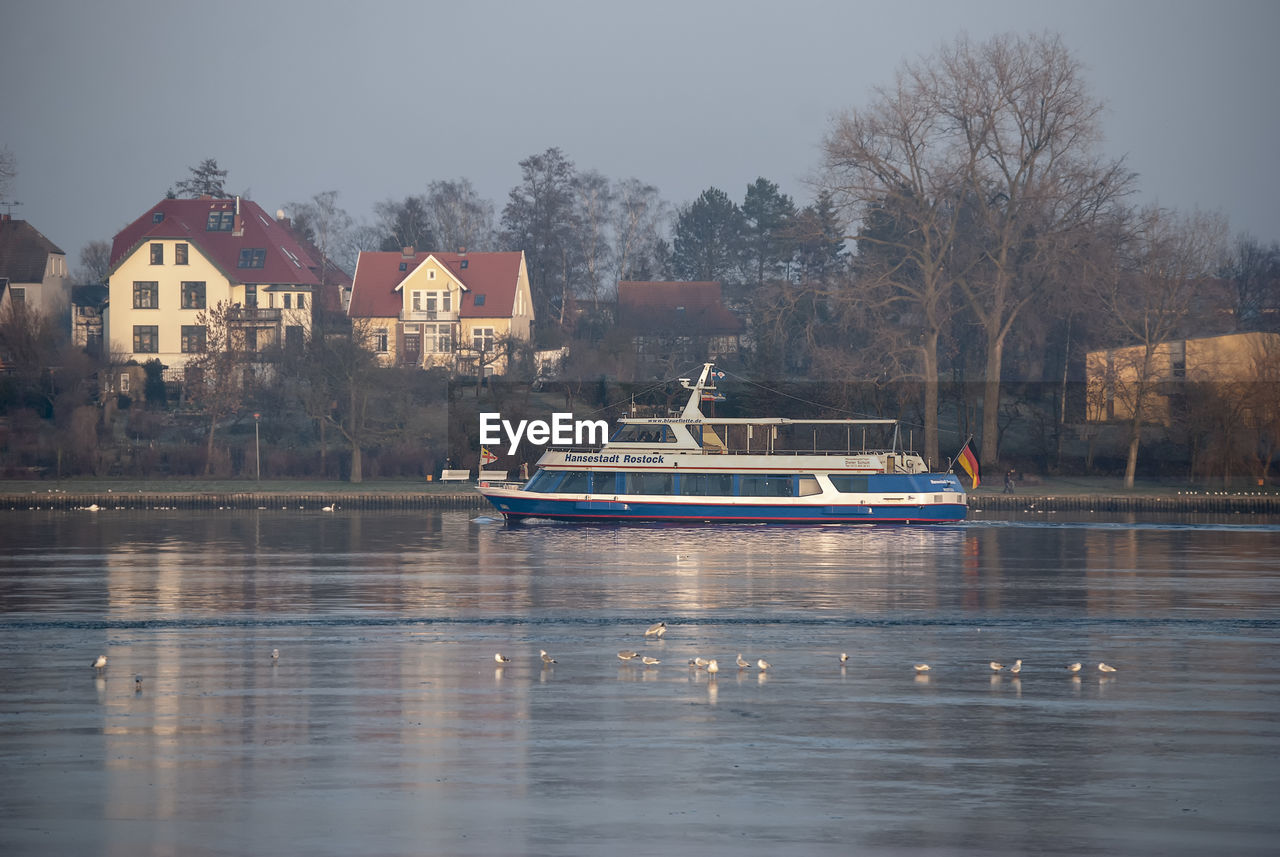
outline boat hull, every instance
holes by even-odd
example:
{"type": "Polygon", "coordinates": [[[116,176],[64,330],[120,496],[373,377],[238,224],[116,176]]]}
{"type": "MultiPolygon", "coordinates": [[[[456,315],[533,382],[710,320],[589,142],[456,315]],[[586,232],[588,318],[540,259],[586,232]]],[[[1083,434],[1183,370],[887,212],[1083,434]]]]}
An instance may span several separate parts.
{"type": "Polygon", "coordinates": [[[966,518],[966,503],[896,503],[764,502],[760,503],[656,500],[603,497],[572,497],[540,495],[512,489],[481,486],[480,492],[510,521],[532,518],[585,522],[640,522],[721,523],[736,522],[782,524],[813,523],[910,524],[959,522],[966,518]]]}

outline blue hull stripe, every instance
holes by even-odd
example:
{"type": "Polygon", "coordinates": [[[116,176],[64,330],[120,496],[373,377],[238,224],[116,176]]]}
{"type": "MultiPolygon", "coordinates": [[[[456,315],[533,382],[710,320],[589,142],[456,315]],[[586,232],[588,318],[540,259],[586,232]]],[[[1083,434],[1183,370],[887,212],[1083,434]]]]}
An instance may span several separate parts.
{"type": "Polygon", "coordinates": [[[486,496],[498,510],[510,518],[532,517],[582,521],[725,521],[779,523],[850,522],[873,523],[922,523],[963,521],[967,513],[967,505],[958,503],[907,505],[747,505],[716,503],[701,504],[565,499],[534,497],[486,496]]]}

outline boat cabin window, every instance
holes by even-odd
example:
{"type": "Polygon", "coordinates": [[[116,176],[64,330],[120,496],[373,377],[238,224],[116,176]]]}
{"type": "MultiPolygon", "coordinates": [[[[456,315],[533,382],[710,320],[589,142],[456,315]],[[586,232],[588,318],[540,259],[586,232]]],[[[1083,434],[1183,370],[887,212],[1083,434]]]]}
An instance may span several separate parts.
{"type": "Polygon", "coordinates": [[[562,471],[544,470],[539,470],[526,485],[523,490],[540,493],[548,493],[555,492],[564,474],[562,471]]]}
{"type": "Polygon", "coordinates": [[[566,473],[558,489],[558,493],[583,494],[591,494],[591,473],[587,471],[572,471],[566,473]]]}
{"type": "Polygon", "coordinates": [[[867,493],[869,490],[869,477],[865,475],[831,475],[830,478],[834,488],[841,493],[867,493]]]}
{"type": "Polygon", "coordinates": [[[822,490],[816,478],[812,476],[799,476],[797,479],[797,496],[809,496],[821,493],[822,490]]]}
{"type": "Polygon", "coordinates": [[[739,476],[740,496],[775,497],[793,496],[794,478],[788,475],[765,475],[751,474],[739,476]]]}
{"type": "Polygon", "coordinates": [[[624,493],[631,494],[669,495],[673,493],[673,473],[626,473],[624,483],[624,493]]]}
{"type": "Polygon", "coordinates": [[[727,474],[686,473],[680,475],[680,494],[688,496],[732,496],[734,492],[734,476],[727,474]]]}
{"type": "Polygon", "coordinates": [[[675,441],[674,435],[666,425],[623,424],[610,439],[610,443],[618,442],[627,443],[671,443],[675,441]]]}

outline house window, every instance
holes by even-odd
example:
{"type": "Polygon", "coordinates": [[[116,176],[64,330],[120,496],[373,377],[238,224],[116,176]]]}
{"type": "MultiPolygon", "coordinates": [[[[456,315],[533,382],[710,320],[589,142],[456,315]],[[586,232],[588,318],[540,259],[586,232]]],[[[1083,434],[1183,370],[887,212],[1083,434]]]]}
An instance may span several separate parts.
{"type": "Polygon", "coordinates": [[[158,353],[158,325],[134,325],[133,330],[133,353],[158,353]]]}
{"type": "Polygon", "coordinates": [[[182,325],[181,330],[181,353],[203,353],[206,349],[206,327],[202,325],[182,325]]]}
{"type": "Polygon", "coordinates": [[[257,284],[245,284],[245,306],[248,308],[256,308],[258,304],[257,295],[257,284]]]}
{"type": "Polygon", "coordinates": [[[162,265],[164,261],[163,243],[150,243],[150,264],[155,265],[162,265]]]}
{"type": "Polygon", "coordinates": [[[237,266],[239,268],[263,268],[265,261],[265,248],[246,248],[241,250],[237,266]]]}
{"type": "Polygon", "coordinates": [[[11,300],[15,305],[21,306],[25,305],[25,287],[11,287],[9,289],[11,300]]]}
{"type": "Polygon", "coordinates": [[[291,302],[292,295],[287,293],[283,295],[283,309],[292,309],[291,302]]]}
{"type": "Polygon", "coordinates": [[[181,286],[181,308],[186,309],[206,309],[206,285],[204,281],[182,281],[181,286]]]}
{"type": "Polygon", "coordinates": [[[188,243],[177,243],[175,246],[175,264],[180,265],[188,265],[188,243]]]}
{"type": "Polygon", "coordinates": [[[407,269],[407,263],[402,260],[399,264],[399,271],[404,273],[407,269]]]}
{"type": "Polygon", "coordinates": [[[485,353],[494,351],[494,332],[493,328],[476,328],[472,330],[473,338],[473,350],[485,353]]]}
{"type": "Polygon", "coordinates": [[[128,393],[130,388],[130,377],[128,373],[121,373],[119,380],[119,391],[122,393],[128,393]]]}
{"type": "Polygon", "coordinates": [[[305,294],[298,294],[297,299],[297,309],[306,309],[305,297],[306,298],[305,294]]]}
{"type": "Polygon", "coordinates": [[[416,313],[422,311],[422,292],[418,291],[413,291],[411,294],[411,305],[412,311],[416,313]]]}
{"type": "Polygon", "coordinates": [[[433,270],[429,270],[427,273],[427,278],[432,280],[435,279],[435,274],[437,273],[433,270]]]}
{"type": "Polygon", "coordinates": [[[474,305],[478,307],[485,305],[485,294],[476,294],[474,300],[474,305]]]}
{"type": "Polygon", "coordinates": [[[133,309],[158,309],[158,282],[152,281],[135,281],[133,285],[133,309]]]}
{"type": "Polygon", "coordinates": [[[164,212],[158,211],[153,213],[152,223],[159,223],[163,222],[164,218],[164,212]]]}
{"type": "Polygon", "coordinates": [[[388,338],[388,330],[385,328],[378,328],[374,334],[374,347],[377,352],[381,353],[385,353],[389,351],[388,338]]]}
{"type": "Polygon", "coordinates": [[[231,210],[223,211],[215,211],[209,213],[206,229],[208,231],[215,231],[228,232],[232,231],[234,223],[234,214],[231,210]]]}

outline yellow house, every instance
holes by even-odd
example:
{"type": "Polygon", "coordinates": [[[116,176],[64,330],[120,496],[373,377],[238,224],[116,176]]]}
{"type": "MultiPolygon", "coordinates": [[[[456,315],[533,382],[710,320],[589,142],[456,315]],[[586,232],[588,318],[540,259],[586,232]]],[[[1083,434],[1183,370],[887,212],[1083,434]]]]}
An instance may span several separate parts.
{"type": "Polygon", "coordinates": [[[1087,400],[1086,419],[1091,422],[1132,419],[1138,396],[1144,393],[1143,422],[1168,425],[1172,422],[1171,401],[1185,382],[1232,384],[1271,380],[1280,356],[1280,333],[1251,332],[1173,341],[1153,348],[1144,372],[1145,347],[1139,346],[1093,351],[1086,354],[1087,400]]]}
{"type": "Polygon", "coordinates": [[[276,345],[301,345],[309,335],[316,303],[321,298],[317,264],[284,223],[272,218],[256,204],[245,199],[164,199],[115,236],[112,249],[106,326],[111,356],[144,362],[155,357],[170,368],[179,369],[194,355],[206,350],[207,325],[200,317],[225,301],[231,308],[228,319],[233,329],[232,342],[247,352],[262,352],[276,345]]]}
{"type": "Polygon", "coordinates": [[[416,252],[411,246],[399,252],[360,252],[357,263],[348,311],[354,325],[385,366],[445,367],[454,372],[504,374],[507,367],[500,345],[505,338],[530,341],[534,319],[527,267],[523,252],[416,252]]]}

